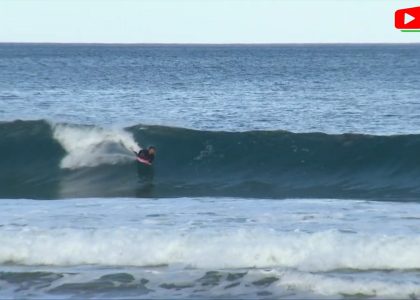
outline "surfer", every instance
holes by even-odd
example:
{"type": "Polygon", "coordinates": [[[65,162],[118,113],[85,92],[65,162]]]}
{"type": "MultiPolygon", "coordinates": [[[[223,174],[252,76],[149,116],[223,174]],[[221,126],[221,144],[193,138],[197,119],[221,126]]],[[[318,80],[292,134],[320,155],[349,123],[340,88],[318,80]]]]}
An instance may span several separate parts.
{"type": "Polygon", "coordinates": [[[156,152],[156,148],[154,146],[150,146],[146,149],[142,149],[136,154],[136,158],[139,163],[137,165],[137,171],[139,179],[142,185],[142,187],[140,191],[142,194],[146,194],[150,193],[151,189],[153,186],[154,173],[154,169],[155,168],[151,167],[155,157],[156,152]]]}
{"type": "Polygon", "coordinates": [[[143,163],[145,164],[152,165],[153,162],[155,157],[156,152],[156,148],[154,146],[150,146],[146,149],[142,149],[137,153],[137,157],[138,161],[143,163]]]}

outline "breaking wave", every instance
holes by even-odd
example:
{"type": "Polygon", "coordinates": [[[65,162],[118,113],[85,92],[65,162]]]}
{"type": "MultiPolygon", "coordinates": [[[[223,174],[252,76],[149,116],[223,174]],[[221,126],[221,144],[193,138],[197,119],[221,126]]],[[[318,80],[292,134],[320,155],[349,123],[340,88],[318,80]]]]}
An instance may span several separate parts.
{"type": "Polygon", "coordinates": [[[60,266],[83,265],[135,266],[139,267],[169,265],[182,265],[193,268],[207,269],[242,268],[291,268],[307,272],[349,269],[358,270],[420,270],[420,258],[417,254],[420,250],[420,238],[416,236],[349,234],[334,230],[312,233],[299,232],[285,233],[263,230],[227,230],[204,235],[200,232],[187,234],[179,232],[162,232],[162,230],[145,230],[126,228],[85,230],[73,229],[41,229],[28,227],[24,230],[1,230],[0,243],[3,245],[0,252],[0,263],[11,263],[23,265],[51,265],[60,266]]]}
{"type": "Polygon", "coordinates": [[[85,167],[93,167],[105,164],[120,164],[129,162],[133,160],[133,153],[129,149],[138,152],[139,147],[130,133],[122,130],[107,130],[100,128],[93,127],[89,128],[77,126],[59,124],[53,126],[53,138],[57,140],[67,153],[61,161],[60,166],[62,168],[75,169],[85,167]]]}
{"type": "Polygon", "coordinates": [[[331,135],[322,133],[295,133],[284,131],[218,132],[158,126],[138,125],[123,129],[107,129],[93,126],[69,124],[51,124],[43,120],[5,122],[0,124],[0,198],[25,198],[114,197],[228,196],[270,198],[343,198],[414,201],[420,197],[420,135],[377,136],[358,134],[331,135]],[[158,152],[154,170],[154,184],[145,184],[132,152],[150,144],[157,146],[158,152]]]}

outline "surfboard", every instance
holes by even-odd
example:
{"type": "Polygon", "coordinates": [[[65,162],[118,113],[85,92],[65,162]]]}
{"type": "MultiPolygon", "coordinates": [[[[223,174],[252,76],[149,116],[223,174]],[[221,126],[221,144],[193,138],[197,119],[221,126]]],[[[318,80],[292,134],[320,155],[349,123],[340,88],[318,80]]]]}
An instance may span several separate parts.
{"type": "Polygon", "coordinates": [[[136,160],[141,163],[151,166],[153,164],[148,161],[144,159],[137,157],[136,156],[136,160]]]}
{"type": "Polygon", "coordinates": [[[148,161],[137,156],[138,154],[136,151],[132,150],[135,155],[136,155],[136,159],[137,161],[146,165],[152,166],[151,165],[153,164],[148,161]]]}

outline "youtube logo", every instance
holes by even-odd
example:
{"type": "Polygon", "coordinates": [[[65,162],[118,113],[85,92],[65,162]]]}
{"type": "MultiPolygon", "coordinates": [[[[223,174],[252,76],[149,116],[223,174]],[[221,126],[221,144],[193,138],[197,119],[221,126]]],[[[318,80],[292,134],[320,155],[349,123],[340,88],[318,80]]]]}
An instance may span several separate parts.
{"type": "Polygon", "coordinates": [[[397,10],[395,13],[395,26],[397,29],[406,30],[416,30],[420,29],[420,7],[412,7],[414,8],[409,8],[397,10]]]}

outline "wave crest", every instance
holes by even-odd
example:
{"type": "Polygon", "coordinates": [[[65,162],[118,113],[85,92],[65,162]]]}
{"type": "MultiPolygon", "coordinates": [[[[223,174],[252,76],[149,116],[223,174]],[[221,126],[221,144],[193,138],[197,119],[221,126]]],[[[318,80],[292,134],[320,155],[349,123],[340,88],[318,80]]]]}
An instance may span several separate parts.
{"type": "Polygon", "coordinates": [[[140,148],[131,133],[121,130],[106,130],[102,128],[61,124],[53,125],[53,138],[57,140],[63,147],[67,154],[62,160],[60,164],[61,168],[75,169],[85,167],[92,167],[107,164],[115,164],[133,161],[132,151],[138,151],[140,148]]]}

